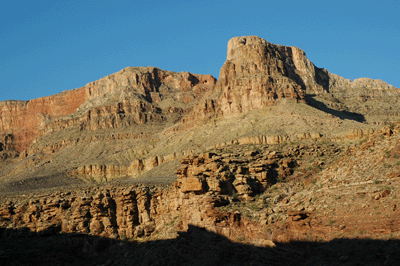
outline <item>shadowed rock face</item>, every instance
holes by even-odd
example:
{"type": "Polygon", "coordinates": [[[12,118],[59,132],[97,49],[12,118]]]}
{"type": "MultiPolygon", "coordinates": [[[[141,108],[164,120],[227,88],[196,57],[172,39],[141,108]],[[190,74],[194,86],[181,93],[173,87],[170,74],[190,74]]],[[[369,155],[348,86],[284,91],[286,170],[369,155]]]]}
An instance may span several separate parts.
{"type": "MultiPolygon", "coordinates": [[[[202,75],[185,72],[177,73],[152,67],[129,67],[78,89],[63,92],[59,94],[27,101],[5,101],[0,103],[0,181],[15,185],[22,180],[40,177],[42,181],[57,178],[57,183],[69,184],[80,180],[105,181],[126,176],[137,177],[165,163],[227,143],[281,143],[309,136],[313,139],[322,137],[338,139],[348,136],[356,137],[375,130],[377,126],[396,120],[400,109],[399,90],[381,81],[362,78],[351,82],[317,67],[307,59],[304,52],[300,48],[272,44],[257,36],[233,37],[228,43],[227,59],[221,69],[218,82],[210,75],[202,75]],[[320,130],[321,123],[329,125],[329,129],[320,130]]],[[[173,175],[171,168],[168,173],[159,175],[173,175]]]]}

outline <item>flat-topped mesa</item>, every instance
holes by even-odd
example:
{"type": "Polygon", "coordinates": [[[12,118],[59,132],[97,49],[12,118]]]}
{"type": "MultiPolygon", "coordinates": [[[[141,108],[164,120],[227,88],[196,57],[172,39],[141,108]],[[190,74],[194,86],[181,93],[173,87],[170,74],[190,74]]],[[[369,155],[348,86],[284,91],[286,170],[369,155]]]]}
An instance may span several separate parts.
{"type": "Polygon", "coordinates": [[[304,52],[300,48],[272,44],[256,36],[248,36],[244,37],[234,37],[228,43],[227,59],[220,71],[220,75],[216,87],[224,93],[220,102],[222,111],[225,114],[245,112],[255,108],[262,108],[269,105],[273,105],[277,99],[286,98],[294,100],[298,102],[305,102],[305,92],[314,91],[322,92],[327,85],[326,81],[328,76],[328,72],[317,68],[307,59],[304,52]]]}
{"type": "Polygon", "coordinates": [[[233,37],[228,43],[227,59],[220,71],[219,79],[215,88],[223,93],[219,103],[223,114],[239,113],[275,104],[276,100],[282,98],[288,98],[302,103],[312,95],[325,97],[329,94],[339,100],[348,99],[350,105],[361,97],[363,102],[368,98],[375,99],[380,98],[386,101],[400,97],[400,90],[380,80],[374,80],[367,78],[362,78],[352,81],[331,73],[325,69],[316,67],[306,56],[304,51],[296,47],[272,44],[263,39],[256,36],[233,37]]]}

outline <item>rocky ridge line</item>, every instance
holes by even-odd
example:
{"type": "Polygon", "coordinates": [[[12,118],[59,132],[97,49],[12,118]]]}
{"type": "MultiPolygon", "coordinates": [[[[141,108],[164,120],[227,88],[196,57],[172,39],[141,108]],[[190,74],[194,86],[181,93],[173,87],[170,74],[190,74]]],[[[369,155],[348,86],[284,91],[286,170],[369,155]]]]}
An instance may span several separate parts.
{"type": "MultiPolygon", "coordinates": [[[[374,132],[380,125],[390,123],[397,119],[400,93],[397,89],[379,80],[359,79],[352,82],[317,67],[306,58],[304,51],[298,48],[273,44],[255,36],[233,37],[228,43],[227,59],[221,69],[218,82],[211,75],[199,75],[186,72],[176,73],[152,67],[127,68],[75,90],[26,102],[8,101],[0,103],[0,177],[6,189],[11,189],[16,184],[30,184],[37,179],[65,183],[103,181],[126,177],[136,178],[168,162],[172,163],[186,155],[235,143],[272,144],[309,139],[323,139],[334,141],[364,137],[374,132]]],[[[173,172],[169,170],[161,175],[172,179],[173,172]]],[[[45,185],[39,182],[38,187],[45,185]]]]}

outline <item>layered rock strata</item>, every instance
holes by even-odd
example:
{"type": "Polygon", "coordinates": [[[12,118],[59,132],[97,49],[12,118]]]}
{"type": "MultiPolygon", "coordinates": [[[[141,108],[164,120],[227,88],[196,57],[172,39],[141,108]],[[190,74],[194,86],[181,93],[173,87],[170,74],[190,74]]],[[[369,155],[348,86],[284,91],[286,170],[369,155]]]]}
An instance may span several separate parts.
{"type": "Polygon", "coordinates": [[[2,142],[3,145],[20,152],[26,150],[31,144],[38,134],[40,130],[46,126],[52,119],[60,118],[75,112],[79,106],[88,100],[85,88],[79,89],[68,91],[52,96],[40,98],[28,101],[8,101],[0,102],[0,134],[5,134],[11,137],[13,145],[12,144],[11,148],[9,144],[2,142]]]}
{"type": "Polygon", "coordinates": [[[398,115],[398,100],[400,96],[400,91],[392,86],[380,80],[374,80],[367,78],[360,78],[352,81],[331,73],[325,69],[316,67],[306,56],[305,52],[296,47],[272,44],[256,36],[233,37],[228,43],[227,59],[220,71],[219,79],[215,89],[223,94],[217,101],[221,112],[225,115],[246,112],[253,109],[258,109],[274,104],[277,99],[287,98],[299,102],[307,102],[313,106],[321,109],[326,112],[338,111],[353,115],[357,114],[363,116],[360,120],[364,119],[371,123],[379,124],[379,117],[383,122],[394,121],[394,117],[398,115]],[[318,101],[322,99],[323,105],[318,101]],[[311,98],[318,95],[317,99],[311,98]]]}
{"type": "Polygon", "coordinates": [[[81,131],[113,128],[124,128],[139,124],[144,124],[150,122],[161,122],[167,120],[166,116],[176,113],[183,113],[192,103],[216,82],[211,75],[197,75],[186,72],[176,73],[149,67],[147,68],[128,68],[89,84],[79,89],[68,91],[52,96],[40,98],[28,101],[5,101],[0,103],[0,131],[3,135],[7,134],[13,141],[13,146],[3,140],[1,146],[12,148],[19,152],[26,150],[30,145],[44,135],[68,128],[78,127],[81,131]],[[166,104],[170,101],[175,101],[179,104],[166,104]],[[163,106],[158,106],[153,103],[159,103],[163,106]]]}
{"type": "Polygon", "coordinates": [[[3,237],[52,234],[61,232],[68,233],[82,233],[121,239],[136,239],[146,237],[163,238],[176,237],[176,231],[187,231],[191,224],[217,233],[235,241],[242,239],[259,246],[274,246],[271,240],[281,242],[303,239],[330,239],[344,233],[354,237],[355,228],[372,228],[377,231],[367,232],[372,236],[379,236],[380,232],[399,234],[399,227],[393,223],[399,215],[396,205],[395,189],[399,184],[399,167],[397,163],[399,156],[399,126],[392,127],[388,126],[374,133],[359,146],[348,147],[344,150],[333,144],[295,145],[280,152],[265,145],[236,145],[201,154],[185,156],[181,161],[182,166],[177,172],[178,178],[170,188],[146,187],[142,185],[123,187],[119,186],[93,187],[38,196],[31,196],[26,199],[10,198],[0,204],[0,229],[3,237]],[[384,220],[377,225],[348,215],[354,211],[375,221],[384,220]],[[380,172],[389,179],[373,183],[369,176],[380,172]],[[371,174],[364,170],[371,162],[376,162],[371,174]],[[376,211],[378,206],[390,206],[376,211]],[[357,164],[345,164],[349,160],[357,164]],[[382,210],[385,214],[384,218],[380,216],[382,210]],[[336,214],[331,214],[334,207],[336,214]],[[168,234],[170,228],[174,233],[168,234]]]}
{"type": "Polygon", "coordinates": [[[180,230],[187,230],[189,225],[197,225],[232,238],[237,235],[234,229],[243,227],[249,234],[253,234],[249,228],[255,230],[256,226],[245,219],[239,214],[219,212],[215,207],[229,204],[229,196],[235,195],[242,200],[250,199],[275,183],[277,179],[283,180],[286,176],[290,175],[297,162],[288,154],[281,154],[275,151],[263,153],[255,151],[250,151],[240,157],[228,154],[218,153],[206,153],[194,156],[190,155],[185,157],[181,160],[182,166],[177,172],[178,178],[171,188],[164,190],[146,187],[140,185],[127,188],[114,187],[106,189],[93,188],[80,191],[55,193],[50,195],[35,198],[22,202],[17,202],[8,201],[3,203],[0,209],[0,214],[4,222],[9,224],[3,234],[19,235],[34,234],[50,234],[58,232],[71,233],[82,233],[114,238],[135,238],[148,236],[155,231],[161,231],[168,223],[176,222],[180,230]]]}
{"type": "Polygon", "coordinates": [[[275,151],[261,154],[257,151],[250,151],[240,157],[235,155],[207,153],[196,156],[187,156],[180,162],[184,165],[176,171],[178,178],[174,185],[180,188],[182,192],[192,192],[202,194],[210,191],[217,194],[226,195],[237,194],[240,199],[251,199],[254,195],[262,193],[265,189],[273,184],[278,180],[283,180],[292,173],[292,169],[296,166],[296,161],[287,155],[285,156],[275,151]]]}
{"type": "MultiPolygon", "coordinates": [[[[188,154],[201,152],[211,147],[218,147],[235,143],[275,144],[304,139],[318,139],[323,137],[330,141],[346,138],[359,138],[372,133],[378,125],[390,123],[397,119],[400,109],[399,90],[379,80],[359,79],[352,82],[315,66],[300,48],[272,44],[257,36],[233,37],[228,43],[227,59],[221,69],[218,82],[211,75],[201,75],[185,72],[177,73],[152,67],[129,67],[78,89],[29,101],[7,101],[0,103],[0,179],[8,184],[3,190],[16,186],[28,178],[33,183],[37,178],[52,179],[65,184],[79,180],[101,182],[123,177],[138,177],[151,170],[188,154]],[[321,129],[322,125],[330,129],[321,129]]],[[[172,176],[173,171],[169,170],[168,176],[172,176]]]]}
{"type": "Polygon", "coordinates": [[[26,102],[18,101],[8,101],[1,103],[0,146],[0,157],[3,161],[20,156],[20,160],[17,172],[11,164],[17,161],[8,160],[0,173],[1,176],[12,175],[14,180],[46,174],[68,176],[90,181],[104,181],[129,175],[136,176],[164,162],[174,160],[177,155],[173,152],[151,155],[147,155],[161,137],[156,135],[180,121],[215,83],[215,79],[210,75],[199,75],[186,72],[176,73],[152,67],[131,67],[86,85],[85,87],[53,96],[40,98],[26,102]],[[134,166],[139,162],[138,168],[134,166]]]}
{"type": "Polygon", "coordinates": [[[222,113],[227,115],[234,113],[246,112],[255,108],[258,109],[274,104],[275,100],[279,98],[288,98],[296,101],[305,102],[305,91],[306,87],[296,82],[297,78],[295,71],[296,67],[295,62],[299,61],[297,55],[301,50],[297,48],[276,45],[266,42],[265,40],[255,36],[237,37],[231,39],[228,43],[227,59],[220,71],[219,79],[216,85],[216,89],[222,91],[222,95],[219,100],[222,113]]]}

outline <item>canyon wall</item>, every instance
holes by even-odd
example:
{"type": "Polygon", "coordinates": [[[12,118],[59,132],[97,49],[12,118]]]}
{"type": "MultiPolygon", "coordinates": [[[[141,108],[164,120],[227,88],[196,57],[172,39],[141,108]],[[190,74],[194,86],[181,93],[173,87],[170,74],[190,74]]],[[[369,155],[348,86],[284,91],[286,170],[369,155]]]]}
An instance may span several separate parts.
{"type": "Polygon", "coordinates": [[[46,126],[52,119],[56,119],[70,114],[75,112],[77,108],[87,100],[86,90],[83,88],[67,91],[53,96],[43,97],[28,101],[6,101],[0,102],[0,135],[8,134],[12,136],[13,143],[12,148],[19,152],[26,150],[31,144],[40,130],[46,126]]]}
{"type": "Polygon", "coordinates": [[[294,64],[292,50],[297,52],[298,48],[287,47],[275,45],[267,42],[265,40],[255,36],[237,37],[231,39],[228,43],[227,59],[220,71],[219,79],[216,85],[216,89],[222,91],[222,95],[220,101],[221,109],[224,114],[228,114],[242,112],[246,112],[254,108],[260,109],[266,106],[274,104],[275,100],[279,98],[288,98],[297,101],[305,102],[305,87],[297,83],[295,79],[294,64]]]}
{"type": "Polygon", "coordinates": [[[92,82],[81,88],[50,96],[27,101],[5,101],[0,103],[0,134],[9,136],[7,141],[2,142],[3,149],[14,149],[19,152],[26,150],[33,142],[45,134],[77,126],[82,130],[93,130],[128,127],[137,124],[144,124],[150,121],[162,122],[168,114],[181,113],[198,97],[215,83],[215,79],[210,75],[197,75],[186,72],[178,73],[160,70],[156,68],[151,67],[147,68],[127,68],[97,81],[92,82]],[[183,107],[173,105],[159,107],[153,104],[164,101],[177,101],[179,105],[185,104],[183,107]],[[129,119],[124,117],[130,115],[129,119]]]}
{"type": "Polygon", "coordinates": [[[59,233],[80,233],[111,238],[128,239],[135,239],[156,234],[172,224],[181,231],[187,231],[190,225],[198,226],[233,239],[244,233],[249,237],[258,235],[254,243],[261,245],[269,243],[261,230],[260,224],[252,222],[238,213],[222,212],[215,208],[230,204],[229,196],[237,194],[239,200],[248,200],[264,191],[268,187],[275,183],[277,179],[283,179],[289,175],[296,163],[289,154],[282,154],[278,152],[265,152],[249,151],[238,157],[234,154],[214,153],[208,153],[186,156],[181,161],[182,167],[177,170],[178,178],[170,188],[160,188],[140,185],[125,187],[90,188],[59,192],[30,198],[31,199],[2,202],[0,206],[0,212],[2,232],[3,237],[27,236],[36,234],[43,235],[59,233]]]}
{"type": "Polygon", "coordinates": [[[135,178],[163,164],[180,158],[186,154],[201,152],[210,147],[222,146],[231,143],[263,143],[274,144],[305,139],[325,138],[329,140],[358,137],[374,131],[377,126],[397,120],[400,108],[400,91],[382,81],[362,78],[352,82],[315,66],[300,48],[273,44],[255,36],[233,37],[228,43],[226,61],[221,68],[218,81],[210,75],[193,74],[188,72],[177,73],[152,67],[130,67],[90,83],[81,88],[29,101],[5,101],[0,104],[0,179],[14,182],[39,176],[67,176],[81,180],[104,181],[127,176],[135,178]],[[322,124],[329,125],[330,129],[320,129],[322,124]]]}
{"type": "Polygon", "coordinates": [[[168,239],[177,237],[178,232],[187,232],[191,225],[224,236],[233,241],[260,246],[275,246],[274,242],[287,242],[299,240],[317,241],[318,239],[331,240],[337,237],[360,237],[359,230],[372,237],[383,239],[389,234],[397,234],[400,229],[396,222],[400,214],[398,209],[395,188],[400,185],[400,165],[387,166],[398,161],[400,146],[400,125],[387,126],[369,136],[362,144],[343,147],[332,143],[321,142],[307,145],[290,145],[274,149],[267,145],[234,145],[201,154],[185,156],[180,162],[182,166],[176,171],[177,179],[171,186],[161,186],[137,184],[109,184],[33,194],[4,197],[0,196],[0,237],[8,238],[65,233],[78,233],[123,240],[168,239]],[[379,182],[371,179],[380,176],[379,182]]]}

